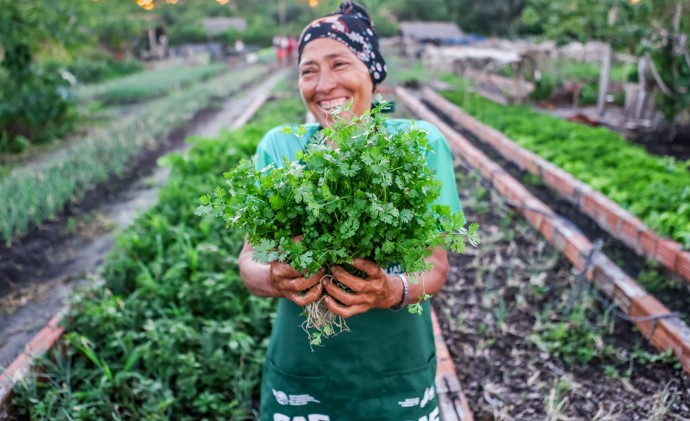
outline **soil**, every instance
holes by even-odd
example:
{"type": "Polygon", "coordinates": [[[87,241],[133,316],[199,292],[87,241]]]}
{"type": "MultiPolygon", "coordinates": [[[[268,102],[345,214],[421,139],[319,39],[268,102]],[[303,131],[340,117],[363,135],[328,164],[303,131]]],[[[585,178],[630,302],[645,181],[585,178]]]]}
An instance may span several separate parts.
{"type": "Polygon", "coordinates": [[[642,133],[630,140],[645,147],[648,152],[657,155],[671,156],[679,160],[690,160],[690,124],[683,125],[681,124],[662,125],[659,129],[642,133]]]}
{"type": "Polygon", "coordinates": [[[468,221],[480,223],[482,245],[462,255],[452,254],[446,288],[431,301],[438,312],[444,337],[454,360],[458,376],[476,420],[657,420],[690,419],[690,377],[682,373],[670,355],[659,356],[631,324],[606,314],[606,308],[594,298],[594,291],[587,290],[575,300],[575,308],[586,309],[584,326],[575,315],[583,313],[566,308],[578,276],[571,265],[513,210],[488,194],[474,176],[461,168],[459,189],[468,221]],[[553,327],[560,327],[563,334],[558,340],[549,342],[549,332],[559,331],[553,327]],[[591,355],[589,360],[581,355],[591,355]]]}

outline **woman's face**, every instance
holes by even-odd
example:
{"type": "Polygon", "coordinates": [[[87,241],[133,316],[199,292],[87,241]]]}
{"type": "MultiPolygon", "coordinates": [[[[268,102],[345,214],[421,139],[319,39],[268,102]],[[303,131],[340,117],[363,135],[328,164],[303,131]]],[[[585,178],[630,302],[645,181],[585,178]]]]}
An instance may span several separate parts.
{"type": "MultiPolygon", "coordinates": [[[[310,42],[304,47],[299,68],[299,87],[302,98],[307,108],[315,117],[322,127],[330,127],[333,123],[331,112],[333,108],[344,105],[353,100],[351,112],[359,116],[371,108],[373,89],[373,84],[366,66],[350,49],[338,41],[327,38],[320,38],[310,42]]],[[[347,113],[340,113],[341,118],[348,118],[347,113]]]]}

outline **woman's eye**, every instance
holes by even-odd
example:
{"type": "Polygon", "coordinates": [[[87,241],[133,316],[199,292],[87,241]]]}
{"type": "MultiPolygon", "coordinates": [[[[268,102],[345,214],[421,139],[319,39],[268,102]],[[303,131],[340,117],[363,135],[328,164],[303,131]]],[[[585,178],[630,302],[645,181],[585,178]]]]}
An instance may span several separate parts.
{"type": "Polygon", "coordinates": [[[312,69],[303,69],[300,74],[301,74],[302,76],[311,74],[315,71],[312,69]]]}
{"type": "Polygon", "coordinates": [[[347,62],[335,62],[334,65],[335,68],[342,67],[348,64],[347,62]]]}

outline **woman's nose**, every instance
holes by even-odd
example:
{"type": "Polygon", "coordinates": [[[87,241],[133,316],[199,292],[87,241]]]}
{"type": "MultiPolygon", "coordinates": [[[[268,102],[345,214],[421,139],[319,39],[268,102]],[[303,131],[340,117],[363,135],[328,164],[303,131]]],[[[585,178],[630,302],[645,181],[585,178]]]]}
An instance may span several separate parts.
{"type": "Polygon", "coordinates": [[[333,89],[336,85],[336,80],[333,74],[329,69],[325,69],[320,72],[316,88],[317,91],[322,92],[327,92],[333,89]]]}

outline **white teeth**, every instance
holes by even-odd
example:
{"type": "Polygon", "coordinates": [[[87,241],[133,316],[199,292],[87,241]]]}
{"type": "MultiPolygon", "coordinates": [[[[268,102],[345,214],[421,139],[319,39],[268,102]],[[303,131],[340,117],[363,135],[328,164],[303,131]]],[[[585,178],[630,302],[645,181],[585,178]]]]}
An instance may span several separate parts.
{"type": "Polygon", "coordinates": [[[324,109],[329,110],[345,104],[347,103],[348,99],[344,98],[340,98],[338,99],[323,101],[322,100],[319,104],[320,107],[324,109]]]}

